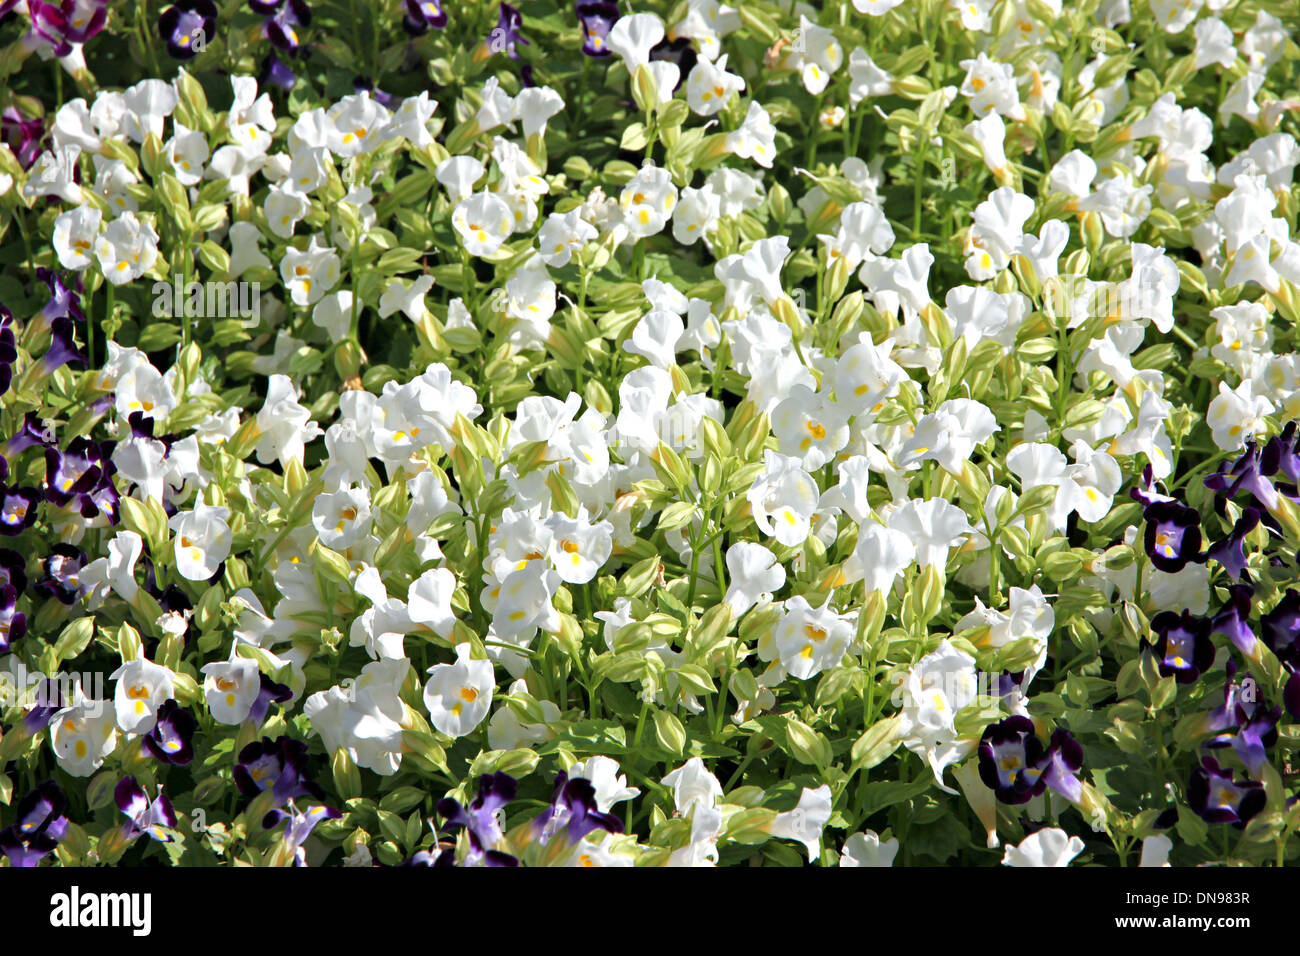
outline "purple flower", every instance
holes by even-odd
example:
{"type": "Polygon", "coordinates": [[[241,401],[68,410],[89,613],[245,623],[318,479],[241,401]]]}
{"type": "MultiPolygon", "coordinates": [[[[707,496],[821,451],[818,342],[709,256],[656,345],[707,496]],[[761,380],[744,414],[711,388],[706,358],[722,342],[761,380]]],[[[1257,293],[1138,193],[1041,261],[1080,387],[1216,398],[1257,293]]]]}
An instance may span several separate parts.
{"type": "Polygon", "coordinates": [[[1253,507],[1247,507],[1226,537],[1212,545],[1206,552],[1206,557],[1215,560],[1223,566],[1234,582],[1241,580],[1248,570],[1244,544],[1245,537],[1259,525],[1261,516],[1260,511],[1253,507]]]}
{"type": "Polygon", "coordinates": [[[540,843],[545,844],[560,833],[569,844],[575,844],[595,829],[601,829],[611,833],[623,833],[623,823],[618,817],[598,810],[595,791],[590,781],[582,778],[568,778],[566,773],[560,772],[557,777],[551,806],[532,821],[531,829],[540,843]]]}
{"type": "Polygon", "coordinates": [[[296,866],[306,866],[306,856],[303,844],[317,825],[327,819],[338,819],[342,816],[338,810],[324,805],[315,806],[301,812],[290,802],[291,812],[272,810],[263,819],[263,828],[270,830],[284,820],[289,821],[281,837],[294,854],[296,866]]]}
{"type": "Polygon", "coordinates": [[[192,742],[193,735],[197,727],[197,720],[173,699],[167,699],[158,708],[155,726],[142,740],[144,750],[163,763],[178,766],[188,765],[194,757],[192,742]]]}
{"type": "MultiPolygon", "coordinates": [[[[20,553],[8,548],[0,548],[0,586],[11,586],[20,594],[25,591],[27,583],[26,568],[26,560],[20,553]]],[[[55,545],[55,548],[68,547],[67,545],[55,545]]]]}
{"type": "Polygon", "coordinates": [[[1208,823],[1230,823],[1242,829],[1248,821],[1262,810],[1267,802],[1263,784],[1250,780],[1234,781],[1230,770],[1222,769],[1213,758],[1204,757],[1201,766],[1193,770],[1187,789],[1189,807],[1208,823]]]}
{"type": "Polygon", "coordinates": [[[978,749],[979,771],[982,781],[993,790],[999,801],[1013,805],[1022,804],[1041,794],[1049,787],[1075,804],[1082,799],[1082,785],[1075,774],[1082,768],[1083,756],[1082,748],[1071,734],[1064,730],[1056,730],[1046,747],[1038,736],[1032,720],[1016,714],[986,728],[978,749]]]}
{"type": "Polygon", "coordinates": [[[13,374],[13,365],[18,356],[16,335],[13,325],[13,313],[6,307],[0,304],[0,396],[7,392],[12,382],[13,374]]]}
{"type": "Polygon", "coordinates": [[[156,797],[151,800],[134,776],[127,776],[118,783],[114,792],[118,808],[128,818],[123,827],[125,836],[129,839],[145,834],[161,842],[169,842],[174,838],[166,830],[176,828],[177,818],[170,801],[163,792],[162,785],[158,785],[156,797]]]}
{"type": "Polygon", "coordinates": [[[512,59],[518,60],[517,44],[531,45],[529,40],[523,37],[520,31],[523,25],[520,12],[509,4],[502,1],[499,5],[498,22],[489,35],[487,43],[489,52],[493,54],[504,52],[512,59]]]}
{"type": "MultiPolygon", "coordinates": [[[[23,425],[19,432],[9,438],[4,447],[4,455],[9,456],[17,455],[28,448],[38,445],[45,448],[57,445],[57,436],[53,428],[38,417],[36,413],[28,411],[24,417],[23,425]]],[[[7,466],[0,478],[7,477],[7,466]]]]}
{"type": "Polygon", "coordinates": [[[1300,720],[1300,674],[1292,672],[1283,690],[1283,703],[1288,714],[1294,719],[1300,720]]]}
{"type": "Polygon", "coordinates": [[[1049,787],[1071,802],[1077,804],[1083,797],[1082,784],[1076,775],[1082,766],[1083,758],[1082,746],[1067,730],[1059,729],[1053,733],[1043,765],[1043,779],[1049,787]]]}
{"type": "Polygon", "coordinates": [[[298,79],[292,68],[276,57],[275,53],[271,51],[263,61],[258,76],[259,85],[274,85],[286,92],[293,89],[298,79]]]}
{"type": "Polygon", "coordinates": [[[215,38],[217,9],[212,0],[178,0],[175,4],[163,11],[159,19],[159,33],[166,43],[169,54],[177,60],[189,60],[202,50],[208,42],[215,38]]]}
{"type": "Polygon", "coordinates": [[[441,30],[445,28],[448,22],[448,18],[442,7],[441,0],[405,0],[406,13],[402,24],[408,32],[414,36],[422,35],[432,28],[441,30]]]}
{"type": "Polygon", "coordinates": [[[1153,503],[1145,509],[1145,550],[1156,568],[1171,573],[1178,573],[1189,563],[1199,563],[1203,558],[1200,554],[1201,537],[1199,512],[1180,503],[1171,501],[1153,503]]]}
{"type": "Polygon", "coordinates": [[[75,363],[85,366],[87,361],[86,356],[77,346],[73,332],[74,326],[71,319],[62,317],[54,319],[51,324],[52,338],[50,345],[41,361],[43,373],[47,376],[66,364],[75,363]]]}
{"type": "Polygon", "coordinates": [[[19,594],[12,585],[0,586],[0,654],[8,653],[14,643],[25,636],[27,628],[25,614],[17,610],[16,606],[19,594]]]}
{"type": "Polygon", "coordinates": [[[1254,708],[1254,715],[1248,715],[1244,706],[1238,704],[1236,716],[1238,723],[1235,733],[1220,735],[1205,744],[1210,748],[1231,746],[1250,774],[1258,775],[1267,760],[1267,748],[1275,744],[1278,736],[1277,724],[1282,712],[1281,706],[1272,709],[1254,708]]]}
{"type": "Polygon", "coordinates": [[[1176,500],[1165,493],[1166,489],[1163,483],[1154,478],[1153,467],[1148,464],[1144,469],[1142,475],[1142,486],[1130,489],[1130,496],[1145,507],[1158,502],[1171,502],[1176,500]]]}
{"type": "Polygon", "coordinates": [[[36,488],[7,488],[0,484],[0,535],[9,536],[16,536],[35,523],[38,513],[37,507],[42,495],[36,488]]]}
{"type": "Polygon", "coordinates": [[[278,683],[272,680],[264,674],[259,674],[260,680],[259,694],[251,707],[246,721],[256,727],[261,725],[265,718],[271,703],[283,703],[292,699],[293,695],[292,689],[286,685],[278,683]]]}
{"type": "Polygon", "coordinates": [[[1265,454],[1276,455],[1276,468],[1287,476],[1293,484],[1300,484],[1300,450],[1297,446],[1300,442],[1300,430],[1296,421],[1289,421],[1279,435],[1269,440],[1265,449],[1265,454]]]}
{"type": "Polygon", "coordinates": [[[25,118],[15,107],[6,107],[0,114],[0,140],[9,147],[24,169],[29,169],[41,152],[40,142],[44,134],[44,121],[39,118],[25,118]]]}
{"type": "Polygon", "coordinates": [[[59,318],[73,318],[80,322],[85,322],[85,315],[81,306],[79,293],[66,287],[56,272],[39,266],[36,271],[38,279],[46,284],[50,294],[50,298],[42,309],[42,317],[49,322],[59,318]]]}
{"type": "Polygon", "coordinates": [[[1247,584],[1229,585],[1229,599],[1212,620],[1210,634],[1223,634],[1244,654],[1252,654],[1256,638],[1248,623],[1248,619],[1251,613],[1254,588],[1247,584]]]}
{"type": "Polygon", "coordinates": [[[1297,644],[1297,638],[1300,634],[1300,592],[1289,588],[1275,607],[1261,618],[1261,633],[1265,643],[1282,662],[1294,665],[1300,662],[1300,648],[1297,644]]]}
{"type": "Polygon", "coordinates": [[[273,741],[269,737],[249,744],[241,750],[233,775],[236,786],[243,795],[251,798],[268,789],[272,790],[275,806],[280,806],[293,799],[309,797],[324,801],[324,792],[310,777],[307,766],[307,748],[305,743],[282,735],[273,741]]]}
{"type": "Polygon", "coordinates": [[[47,727],[52,717],[70,701],[64,701],[64,681],[47,677],[38,684],[36,692],[36,703],[23,719],[24,728],[30,736],[47,727]]]}
{"type": "Polygon", "coordinates": [[[978,766],[981,779],[993,791],[1000,802],[1013,805],[1025,803],[1045,790],[1046,786],[1040,765],[1045,755],[1044,748],[1030,719],[1022,716],[1012,716],[986,727],[978,748],[978,766]]]}
{"type": "Polygon", "coordinates": [[[483,857],[493,852],[496,845],[502,840],[504,833],[500,818],[501,811],[516,796],[517,786],[515,779],[507,774],[499,772],[481,777],[477,796],[467,808],[452,798],[444,798],[438,803],[437,811],[449,824],[463,826],[469,835],[470,845],[470,857],[466,862],[479,863],[484,862],[483,857]]]}
{"type": "Polygon", "coordinates": [[[1254,441],[1247,441],[1243,454],[1230,464],[1224,464],[1214,473],[1202,479],[1205,487],[1229,499],[1233,498],[1241,490],[1249,491],[1265,510],[1273,511],[1277,504],[1277,490],[1268,478],[1278,470],[1280,448],[1271,444],[1261,453],[1254,441]]]}
{"type": "Polygon", "coordinates": [[[582,53],[592,58],[602,58],[611,55],[607,45],[608,34],[621,15],[616,3],[602,2],[577,3],[576,11],[583,38],[582,53]]]}
{"type": "Polygon", "coordinates": [[[297,51],[302,43],[299,28],[309,26],[312,18],[310,9],[303,0],[283,0],[279,7],[264,24],[264,33],[274,47],[287,52],[297,51]]]}
{"type": "Polygon", "coordinates": [[[36,866],[41,859],[53,851],[66,832],[69,822],[64,814],[67,804],[66,796],[57,783],[51,780],[40,785],[26,795],[16,806],[17,820],[13,825],[0,832],[0,850],[9,858],[11,866],[19,868],[36,866]]]}
{"type": "Polygon", "coordinates": [[[60,506],[68,504],[73,498],[90,492],[97,486],[104,471],[107,456],[99,443],[81,437],[74,440],[64,452],[55,447],[45,448],[46,467],[46,497],[53,503],[60,506]]]}
{"type": "Polygon", "coordinates": [[[86,553],[75,546],[61,543],[52,547],[39,564],[42,574],[34,586],[36,593],[53,598],[61,604],[74,605],[81,590],[81,572],[86,566],[86,553]]]}
{"type": "Polygon", "coordinates": [[[1210,623],[1208,619],[1196,617],[1185,610],[1180,614],[1170,611],[1163,611],[1151,620],[1151,629],[1159,635],[1154,647],[1159,673],[1163,676],[1174,676],[1176,681],[1183,684],[1194,682],[1214,661],[1214,646],[1210,639],[1210,623]]]}

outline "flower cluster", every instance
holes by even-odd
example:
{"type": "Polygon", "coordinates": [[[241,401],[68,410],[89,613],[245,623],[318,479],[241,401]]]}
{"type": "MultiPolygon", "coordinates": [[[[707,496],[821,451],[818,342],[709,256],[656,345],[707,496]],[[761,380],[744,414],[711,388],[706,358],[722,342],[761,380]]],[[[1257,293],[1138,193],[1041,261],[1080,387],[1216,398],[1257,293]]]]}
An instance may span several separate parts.
{"type": "Polygon", "coordinates": [[[1300,825],[1293,765],[1300,713],[1300,189],[1300,62],[1286,0],[1177,3],[875,0],[556,4],[177,0],[152,13],[90,1],[0,3],[0,807],[0,852],[10,865],[652,866],[1295,862],[1300,825]]]}

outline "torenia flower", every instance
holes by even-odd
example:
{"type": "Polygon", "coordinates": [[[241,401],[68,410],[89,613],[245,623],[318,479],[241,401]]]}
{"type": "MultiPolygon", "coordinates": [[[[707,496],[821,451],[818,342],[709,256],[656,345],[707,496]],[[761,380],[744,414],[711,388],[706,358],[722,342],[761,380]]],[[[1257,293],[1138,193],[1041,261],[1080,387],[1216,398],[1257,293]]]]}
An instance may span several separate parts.
{"type": "Polygon", "coordinates": [[[1212,437],[1216,445],[1225,451],[1235,451],[1241,448],[1245,442],[1264,430],[1265,426],[1264,418],[1275,410],[1274,406],[1266,397],[1253,395],[1253,382],[1248,379],[1232,390],[1225,382],[1219,382],[1219,394],[1210,402],[1206,415],[1206,421],[1212,431],[1212,437]]]}
{"type": "Polygon", "coordinates": [[[514,219],[509,206],[502,198],[493,193],[481,192],[460,201],[452,213],[452,221],[466,250],[472,255],[481,257],[494,255],[513,231],[514,219]]]}
{"type": "Polygon", "coordinates": [[[804,543],[811,529],[811,520],[819,501],[819,489],[812,477],[800,467],[799,460],[782,455],[769,449],[765,451],[765,470],[755,481],[747,495],[753,511],[755,524],[765,533],[776,537],[779,542],[788,546],[795,546],[804,543]]]}
{"type": "Polygon", "coordinates": [[[174,697],[173,673],[167,668],[144,659],[137,659],[123,664],[110,675],[110,679],[117,680],[114,701],[118,726],[127,733],[145,734],[152,730],[156,717],[157,708],[165,701],[174,697]]]}
{"type": "Polygon", "coordinates": [[[845,841],[839,863],[839,867],[892,867],[899,849],[899,842],[895,837],[883,841],[875,831],[867,830],[861,833],[854,834],[845,841]]]}
{"type": "Polygon", "coordinates": [[[812,608],[804,598],[796,595],[785,602],[784,615],[776,627],[775,637],[777,652],[786,671],[797,679],[804,680],[840,663],[854,634],[853,623],[830,609],[829,600],[819,608],[812,608]]]}
{"type": "Polygon", "coordinates": [[[50,720],[49,737],[51,747],[61,768],[72,776],[88,777],[98,769],[115,748],[117,739],[116,712],[106,701],[87,699],[79,682],[74,687],[72,700],[68,706],[56,712],[50,720]]]}
{"type": "Polygon", "coordinates": [[[973,530],[961,508],[940,499],[913,499],[906,502],[892,512],[889,519],[889,528],[905,533],[916,544],[918,565],[922,567],[934,565],[942,569],[946,565],[949,550],[961,543],[973,530]]]}
{"type": "Polygon", "coordinates": [[[260,437],[255,450],[258,460],[264,464],[278,460],[282,466],[292,459],[302,460],[306,444],[322,434],[321,427],[311,420],[309,411],[299,404],[297,390],[287,375],[270,375],[266,400],[256,419],[260,437]]]}
{"type": "Polygon", "coordinates": [[[633,15],[620,17],[608,32],[605,45],[609,50],[623,58],[629,74],[635,73],[638,66],[650,63],[650,51],[664,39],[665,33],[663,22],[658,16],[648,13],[639,13],[633,15]]]}
{"type": "Polygon", "coordinates": [[[867,591],[885,593],[892,589],[896,580],[916,559],[917,546],[912,537],[904,531],[883,525],[869,518],[862,523],[853,555],[845,564],[846,576],[852,581],[863,578],[867,591]]]}
{"type": "Polygon", "coordinates": [[[168,830],[177,827],[177,817],[170,801],[165,795],[161,784],[157,785],[156,796],[151,800],[133,775],[120,780],[114,791],[115,801],[120,811],[128,818],[123,827],[124,834],[129,840],[145,834],[160,842],[169,842],[175,838],[168,830]]]}
{"type": "Polygon", "coordinates": [[[261,676],[256,660],[233,656],[228,661],[207,663],[200,670],[205,675],[204,688],[205,699],[214,720],[221,724],[238,726],[246,720],[261,691],[261,676]]]}
{"type": "Polygon", "coordinates": [[[413,623],[426,625],[442,638],[449,637],[456,620],[451,605],[451,599],[456,587],[456,576],[447,568],[436,568],[425,572],[410,584],[407,597],[407,614],[413,623]]]}
{"type": "Polygon", "coordinates": [[[802,843],[807,851],[809,860],[816,860],[820,854],[821,834],[832,813],[832,804],[830,786],[824,784],[816,789],[803,788],[797,807],[789,811],[778,813],[768,826],[768,833],[774,837],[793,840],[802,843]]]}
{"type": "Polygon", "coordinates": [[[631,237],[639,239],[662,231],[672,214],[678,199],[678,190],[672,182],[671,174],[665,169],[650,164],[641,168],[627,184],[620,195],[620,207],[623,213],[623,221],[631,237]]]}
{"type": "Polygon", "coordinates": [[[324,546],[339,551],[346,550],[370,532],[371,524],[370,493],[363,487],[346,487],[336,492],[319,495],[313,505],[312,522],[324,546]]]}
{"type": "Polygon", "coordinates": [[[737,156],[744,159],[752,159],[762,167],[771,168],[776,152],[775,140],[776,130],[766,110],[756,101],[752,101],[741,125],[728,135],[726,143],[728,149],[737,156]]]}
{"type": "Polygon", "coordinates": [[[771,600],[772,594],[785,585],[786,571],[769,549],[759,544],[748,542],[738,542],[727,549],[726,560],[729,584],[724,600],[731,608],[734,616],[738,618],[756,604],[765,603],[771,600]]]}
{"type": "Polygon", "coordinates": [[[832,75],[839,69],[843,62],[843,49],[829,28],[818,26],[801,15],[799,29],[788,65],[799,71],[805,89],[814,96],[821,94],[826,89],[832,75]]]}
{"type": "Polygon", "coordinates": [[[55,219],[52,243],[61,265],[65,268],[82,271],[92,264],[92,253],[101,229],[102,215],[96,207],[87,204],[61,214],[55,219]]]}
{"type": "Polygon", "coordinates": [[[744,79],[726,71],[727,56],[723,55],[715,62],[699,59],[688,76],[686,86],[686,101],[694,112],[702,116],[713,116],[725,108],[732,96],[745,88],[744,79]]]}
{"type": "Polygon", "coordinates": [[[1078,836],[1069,836],[1065,831],[1058,828],[1045,828],[1026,837],[1018,846],[1005,848],[1002,864],[1014,867],[1064,867],[1086,847],[1078,836]]]}
{"type": "Polygon", "coordinates": [[[568,264],[573,254],[581,250],[587,242],[596,239],[599,234],[594,226],[581,218],[581,210],[575,209],[565,213],[552,213],[543,224],[537,235],[538,253],[544,263],[551,268],[559,268],[568,264]]]}
{"type": "Polygon", "coordinates": [[[340,276],[340,260],[333,247],[323,245],[317,236],[311,236],[307,250],[287,249],[280,265],[280,275],[295,305],[304,306],[315,304],[338,283],[340,276]]]}
{"type": "Polygon", "coordinates": [[[557,572],[566,583],[583,584],[590,582],[611,555],[613,544],[613,526],[607,521],[589,523],[585,509],[579,509],[578,517],[572,519],[558,511],[546,519],[546,524],[552,535],[550,559],[557,572]]]}
{"type": "Polygon", "coordinates": [[[423,697],[434,727],[439,731],[453,737],[460,737],[469,733],[479,725],[488,713],[495,684],[492,661],[471,659],[472,650],[468,642],[456,646],[456,664],[439,664],[428,669],[430,677],[424,688],[423,697]]]}
{"type": "Polygon", "coordinates": [[[964,759],[974,748],[977,741],[959,738],[955,723],[956,713],[975,700],[977,689],[975,659],[945,639],[938,649],[922,658],[909,672],[902,689],[900,736],[907,748],[924,756],[941,788],[951,792],[941,781],[945,767],[964,759]]]}
{"type": "Polygon", "coordinates": [[[190,581],[206,581],[211,578],[231,552],[232,534],[226,519],[231,515],[225,506],[213,506],[199,501],[191,511],[178,513],[170,519],[169,526],[175,533],[175,556],[177,572],[190,581]]]}
{"type": "Polygon", "coordinates": [[[805,385],[797,384],[790,391],[788,396],[774,408],[771,420],[781,451],[799,460],[806,470],[815,471],[833,459],[838,452],[849,443],[848,417],[844,410],[824,392],[815,394],[805,385]]]}
{"type": "Polygon", "coordinates": [[[158,235],[149,223],[140,221],[133,212],[128,211],[113,220],[95,242],[95,254],[105,278],[114,285],[121,285],[138,278],[152,268],[157,258],[158,235]]]}

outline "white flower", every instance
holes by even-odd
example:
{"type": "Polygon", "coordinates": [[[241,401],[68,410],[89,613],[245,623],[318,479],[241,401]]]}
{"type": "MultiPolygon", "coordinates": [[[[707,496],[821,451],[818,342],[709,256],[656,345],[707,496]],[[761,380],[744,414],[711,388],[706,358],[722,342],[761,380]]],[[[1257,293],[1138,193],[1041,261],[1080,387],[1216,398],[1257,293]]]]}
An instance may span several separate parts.
{"type": "Polygon", "coordinates": [[[121,285],[138,278],[152,268],[157,258],[158,235],[149,223],[140,221],[133,212],[127,211],[110,222],[95,242],[95,254],[106,280],[115,285],[121,285]]]}
{"type": "Polygon", "coordinates": [[[1002,861],[1003,865],[1018,867],[1064,867],[1085,848],[1083,841],[1077,837],[1070,836],[1062,829],[1052,827],[1040,830],[1027,837],[1016,847],[1007,846],[1002,861]]]}
{"type": "Polygon", "coordinates": [[[214,720],[221,724],[237,726],[245,721],[260,692],[261,683],[259,667],[254,659],[235,656],[232,646],[232,656],[228,661],[207,663],[200,670],[205,675],[204,686],[205,699],[214,720]]]}
{"type": "Polygon", "coordinates": [[[803,788],[797,806],[792,810],[778,813],[768,826],[768,833],[774,837],[793,840],[802,843],[807,850],[809,861],[816,860],[820,854],[821,834],[832,813],[832,804],[830,786],[824,784],[815,789],[803,788]]]}
{"type": "Polygon", "coordinates": [[[114,700],[118,726],[127,733],[146,734],[152,730],[156,721],[156,711],[161,704],[174,696],[173,673],[167,668],[144,659],[137,659],[123,664],[110,675],[110,679],[117,681],[114,700]]]}
{"type": "Polygon", "coordinates": [[[480,192],[460,201],[453,210],[452,221],[466,250],[472,255],[481,257],[493,255],[514,230],[514,219],[509,206],[501,197],[493,193],[480,192]]]}
{"type": "Polygon", "coordinates": [[[883,842],[875,831],[868,830],[851,835],[845,842],[840,856],[839,867],[891,867],[899,849],[899,841],[893,837],[883,842]]]}
{"type": "Polygon", "coordinates": [[[55,219],[52,242],[60,263],[66,269],[85,270],[92,262],[92,251],[100,233],[102,216],[98,208],[87,204],[61,214],[55,219]]]}
{"type": "Polygon", "coordinates": [[[974,748],[976,740],[959,738],[954,721],[957,712],[975,700],[978,685],[974,657],[956,648],[946,637],[938,649],[922,658],[908,673],[902,688],[902,705],[899,735],[907,749],[923,755],[941,789],[952,792],[942,781],[945,767],[963,760],[974,748]]]}
{"type": "Polygon", "coordinates": [[[571,765],[567,771],[569,779],[579,778],[588,780],[594,788],[597,808],[600,812],[608,813],[614,804],[636,798],[640,792],[638,788],[628,787],[626,777],[619,773],[619,763],[608,756],[597,755],[571,765]]]}
{"type": "Polygon", "coordinates": [[[811,529],[811,520],[819,500],[818,486],[809,474],[800,467],[798,460],[780,454],[769,449],[765,451],[765,472],[756,479],[747,496],[752,508],[755,523],[760,530],[788,546],[794,546],[804,543],[811,529]]]}
{"type": "Polygon", "coordinates": [[[762,167],[771,168],[776,153],[775,140],[776,130],[767,111],[756,101],[751,101],[745,117],[741,125],[727,136],[727,148],[739,158],[752,159],[762,167]]]}
{"type": "Polygon", "coordinates": [[[686,88],[686,100],[692,110],[701,116],[712,116],[724,109],[734,93],[744,90],[744,78],[726,71],[727,56],[723,55],[715,62],[700,58],[687,77],[686,88]]]}
{"type": "Polygon", "coordinates": [[[777,653],[782,665],[789,674],[797,679],[806,680],[825,670],[835,666],[842,660],[854,633],[853,622],[830,609],[829,599],[819,608],[812,608],[802,596],[795,596],[784,602],[784,614],[776,626],[774,636],[777,653]]]}
{"type": "Polygon", "coordinates": [[[729,547],[726,554],[726,562],[729,584],[724,600],[731,607],[734,617],[738,618],[756,604],[765,604],[771,600],[771,595],[785,585],[786,571],[770,550],[760,544],[749,542],[739,542],[729,547]]]}
{"type": "Polygon", "coordinates": [[[87,699],[79,682],[74,686],[72,702],[54,714],[49,725],[50,744],[61,769],[76,777],[90,777],[117,746],[116,710],[105,701],[87,699]]]}
{"type": "Polygon", "coordinates": [[[1244,381],[1235,389],[1231,389],[1226,382],[1219,382],[1219,394],[1210,402],[1206,414],[1206,422],[1210,426],[1215,444],[1224,451],[1235,451],[1265,429],[1264,417],[1275,411],[1275,407],[1266,397],[1253,395],[1253,382],[1249,379],[1244,381]]]}
{"type": "Polygon", "coordinates": [[[467,642],[456,645],[456,664],[439,664],[428,669],[430,676],[424,688],[423,697],[434,727],[440,732],[453,737],[461,737],[471,732],[487,715],[495,686],[492,661],[471,659],[472,649],[467,642]]]}
{"type": "Polygon", "coordinates": [[[260,435],[255,451],[258,460],[265,464],[277,460],[283,465],[292,459],[302,460],[305,443],[313,440],[322,434],[321,427],[311,420],[309,411],[299,404],[297,390],[288,376],[276,374],[269,377],[266,399],[256,418],[256,426],[260,435]]]}
{"type": "Polygon", "coordinates": [[[705,766],[700,757],[693,757],[680,767],[664,776],[661,781],[664,786],[671,788],[674,798],[674,804],[678,813],[684,816],[688,815],[692,808],[713,809],[722,795],[722,787],[718,780],[705,766]]]}
{"type": "Polygon", "coordinates": [[[435,568],[423,573],[410,584],[407,597],[407,612],[411,622],[428,626],[439,636],[445,638],[449,637],[456,620],[451,605],[451,600],[457,584],[455,575],[447,568],[435,568]]]}
{"type": "Polygon", "coordinates": [[[678,191],[668,170],[652,165],[648,165],[641,168],[622,190],[619,201],[623,214],[623,222],[632,237],[641,238],[655,234],[663,230],[674,210],[678,199],[678,191]]]}
{"type": "Polygon", "coordinates": [[[649,51],[664,39],[665,33],[663,22],[658,16],[648,13],[621,16],[611,29],[607,37],[607,46],[610,51],[622,57],[629,74],[634,74],[638,66],[649,64],[649,51]]]}
{"type": "Polygon", "coordinates": [[[340,262],[337,252],[331,247],[322,245],[317,236],[311,236],[307,250],[301,250],[291,247],[286,250],[280,264],[280,275],[295,305],[306,306],[316,303],[338,283],[340,276],[340,262]]]}
{"type": "Polygon", "coordinates": [[[595,227],[582,218],[580,208],[564,213],[552,213],[543,224],[538,233],[537,240],[538,253],[547,267],[558,268],[567,265],[574,254],[582,250],[586,243],[596,239],[599,234],[595,227]]]}
{"type": "Polygon", "coordinates": [[[889,518],[889,528],[907,535],[915,543],[917,564],[922,567],[936,565],[942,570],[947,562],[949,549],[960,544],[973,530],[961,508],[940,499],[910,499],[892,511],[889,518]]]}
{"type": "Polygon", "coordinates": [[[174,545],[176,568],[183,578],[193,581],[208,581],[231,552],[232,534],[226,520],[231,514],[226,507],[209,505],[199,500],[192,510],[174,515],[169,521],[169,526],[175,533],[174,545]]]}

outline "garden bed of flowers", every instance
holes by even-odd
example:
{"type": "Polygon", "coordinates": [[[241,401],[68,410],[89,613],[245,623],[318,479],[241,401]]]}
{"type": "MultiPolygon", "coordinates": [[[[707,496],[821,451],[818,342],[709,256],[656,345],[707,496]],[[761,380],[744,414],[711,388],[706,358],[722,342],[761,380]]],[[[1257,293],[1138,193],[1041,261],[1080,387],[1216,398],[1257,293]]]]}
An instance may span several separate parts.
{"type": "Polygon", "coordinates": [[[1300,856],[1300,355],[1299,59],[1296,0],[757,0],[446,2],[436,0],[0,0],[0,866],[1284,865],[1300,856]]]}

